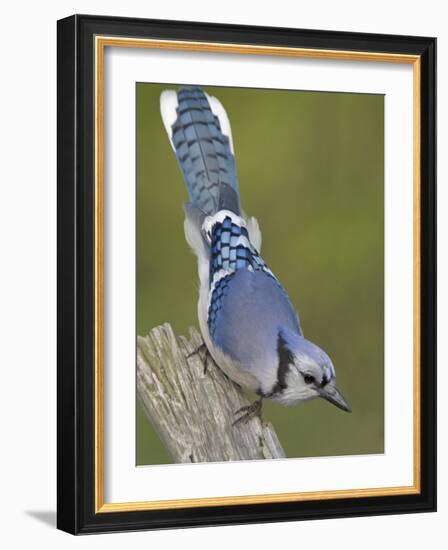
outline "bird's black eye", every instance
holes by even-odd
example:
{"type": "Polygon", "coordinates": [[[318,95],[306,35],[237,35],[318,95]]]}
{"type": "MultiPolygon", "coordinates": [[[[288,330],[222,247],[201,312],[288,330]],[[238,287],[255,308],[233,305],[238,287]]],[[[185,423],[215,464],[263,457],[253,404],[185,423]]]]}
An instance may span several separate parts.
{"type": "Polygon", "coordinates": [[[309,375],[305,375],[304,378],[305,383],[307,384],[311,384],[315,382],[315,378],[313,376],[309,375]]]}

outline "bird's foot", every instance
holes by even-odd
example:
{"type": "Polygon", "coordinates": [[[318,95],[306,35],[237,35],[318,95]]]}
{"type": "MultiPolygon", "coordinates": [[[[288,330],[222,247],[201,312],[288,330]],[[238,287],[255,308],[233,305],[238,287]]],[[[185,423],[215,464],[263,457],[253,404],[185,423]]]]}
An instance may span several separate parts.
{"type": "Polygon", "coordinates": [[[195,355],[200,355],[201,353],[208,352],[208,350],[205,343],[202,343],[195,349],[187,355],[187,360],[195,355]]]}
{"type": "Polygon", "coordinates": [[[262,398],[259,398],[249,405],[248,406],[244,406],[237,410],[234,415],[237,415],[243,413],[240,417],[235,420],[232,425],[234,426],[241,422],[245,424],[250,420],[256,416],[261,417],[262,405],[262,398]]]}
{"type": "Polygon", "coordinates": [[[204,368],[203,372],[204,376],[207,372],[208,364],[208,360],[210,356],[210,354],[207,347],[205,343],[201,343],[197,348],[187,355],[187,359],[189,359],[194,356],[197,355],[199,356],[201,360],[204,364],[204,368]]]}

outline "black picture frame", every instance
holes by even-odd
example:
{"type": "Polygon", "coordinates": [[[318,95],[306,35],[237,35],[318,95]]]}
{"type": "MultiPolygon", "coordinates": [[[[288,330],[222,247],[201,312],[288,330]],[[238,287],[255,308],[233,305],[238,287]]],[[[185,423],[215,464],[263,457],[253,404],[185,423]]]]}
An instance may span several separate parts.
{"type": "Polygon", "coordinates": [[[436,38],[259,27],[77,15],[58,21],[58,88],[57,92],[58,136],[58,269],[58,349],[57,418],[58,454],[57,527],[74,534],[150,529],[253,523],[436,511],[436,151],[436,38]],[[421,84],[420,89],[420,198],[421,240],[420,389],[420,427],[420,492],[416,494],[345,498],[340,499],[151,510],[97,512],[95,508],[95,392],[94,363],[95,286],[94,282],[95,232],[94,61],[93,48],[96,35],[301,48],[412,55],[420,57],[421,84]]]}

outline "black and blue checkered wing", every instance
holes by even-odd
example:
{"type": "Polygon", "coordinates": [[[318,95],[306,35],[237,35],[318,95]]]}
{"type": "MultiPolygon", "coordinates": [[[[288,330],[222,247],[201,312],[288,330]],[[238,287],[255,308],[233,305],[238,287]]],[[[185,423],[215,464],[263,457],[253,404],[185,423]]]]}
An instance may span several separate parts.
{"type": "MultiPolygon", "coordinates": [[[[277,356],[278,330],[281,325],[301,335],[301,329],[298,317],[284,289],[251,243],[246,227],[229,216],[213,226],[211,242],[209,303],[207,322],[210,336],[215,346],[239,364],[241,368],[248,370],[257,369],[257,376],[260,376],[260,370],[270,363],[265,358],[268,350],[274,354],[270,359],[275,363],[277,356]]],[[[260,378],[270,379],[271,373],[266,373],[260,378]]]]}
{"type": "Polygon", "coordinates": [[[214,224],[211,237],[210,270],[209,274],[210,288],[210,295],[208,313],[208,326],[210,334],[214,338],[219,323],[219,319],[229,291],[234,283],[235,277],[240,272],[245,272],[249,278],[254,274],[261,274],[268,281],[278,289],[279,293],[287,299],[286,294],[281,285],[250,241],[248,232],[245,226],[234,221],[228,216],[221,221],[214,224]]]}

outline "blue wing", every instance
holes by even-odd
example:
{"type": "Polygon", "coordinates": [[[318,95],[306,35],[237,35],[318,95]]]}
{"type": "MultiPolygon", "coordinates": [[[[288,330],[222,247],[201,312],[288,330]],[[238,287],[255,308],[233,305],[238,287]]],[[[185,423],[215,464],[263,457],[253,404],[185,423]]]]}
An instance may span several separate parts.
{"type": "Polygon", "coordinates": [[[222,281],[222,290],[215,290],[220,296],[215,307],[212,339],[216,346],[247,370],[257,369],[259,379],[263,379],[262,371],[264,365],[272,365],[278,361],[275,355],[278,344],[279,329],[287,327],[296,333],[301,333],[300,328],[296,314],[286,294],[273,278],[260,271],[252,272],[246,269],[240,269],[222,281]]]}
{"type": "Polygon", "coordinates": [[[245,227],[226,217],[222,222],[214,225],[211,242],[210,281],[210,301],[208,313],[208,326],[210,334],[216,346],[247,369],[253,364],[265,359],[266,350],[276,350],[279,327],[286,327],[301,334],[298,318],[285,291],[256,250],[251,244],[245,227]]]}

